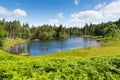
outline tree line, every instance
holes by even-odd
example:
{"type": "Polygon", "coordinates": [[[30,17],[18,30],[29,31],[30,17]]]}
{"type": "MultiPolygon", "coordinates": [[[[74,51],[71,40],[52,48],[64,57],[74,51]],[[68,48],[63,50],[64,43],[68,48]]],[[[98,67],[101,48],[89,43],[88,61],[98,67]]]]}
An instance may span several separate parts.
{"type": "Polygon", "coordinates": [[[86,24],[85,25],[82,29],[81,27],[81,32],[82,34],[80,35],[87,35],[96,36],[109,37],[113,38],[117,37],[115,38],[120,38],[120,18],[118,21],[112,22],[110,21],[106,23],[103,23],[103,22],[99,24],[93,24],[91,23],[90,25],[86,24]]]}
{"type": "Polygon", "coordinates": [[[17,39],[15,38],[28,39],[37,39],[44,40],[59,39],[65,39],[69,37],[69,36],[76,35],[80,35],[80,28],[75,27],[67,28],[65,26],[61,25],[58,26],[54,25],[55,26],[45,24],[45,25],[38,26],[34,26],[34,25],[30,27],[28,23],[25,23],[21,24],[19,20],[9,21],[5,21],[7,20],[3,19],[1,20],[0,21],[0,46],[2,46],[2,42],[4,38],[10,38],[17,39]]]}
{"type": "Polygon", "coordinates": [[[45,25],[38,26],[34,26],[34,25],[30,27],[28,23],[21,24],[19,20],[9,21],[5,21],[7,20],[3,19],[1,20],[0,21],[0,45],[1,47],[3,42],[2,42],[4,38],[10,38],[17,39],[15,38],[29,39],[38,39],[43,40],[60,39],[65,39],[69,37],[75,35],[73,36],[88,35],[94,36],[111,37],[120,37],[120,18],[118,21],[112,22],[103,23],[97,24],[93,24],[91,23],[90,25],[86,24],[85,25],[84,27],[80,28],[80,26],[78,27],[72,27],[66,28],[65,26],[61,25],[58,26],[54,25],[55,26],[45,24],[45,25]]]}

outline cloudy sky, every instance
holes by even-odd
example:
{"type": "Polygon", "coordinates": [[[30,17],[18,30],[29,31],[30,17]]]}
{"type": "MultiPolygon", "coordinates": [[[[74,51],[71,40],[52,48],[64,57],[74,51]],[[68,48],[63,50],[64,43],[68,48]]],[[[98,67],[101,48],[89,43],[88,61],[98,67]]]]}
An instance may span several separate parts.
{"type": "Polygon", "coordinates": [[[28,23],[31,25],[36,25],[49,24],[53,25],[54,24],[58,25],[61,24],[65,25],[68,27],[73,26],[77,26],[81,27],[82,26],[86,23],[98,23],[110,21],[114,21],[120,18],[120,0],[0,0],[0,19],[5,18],[7,19],[5,20],[19,20],[23,23],[29,22],[28,23]]]}

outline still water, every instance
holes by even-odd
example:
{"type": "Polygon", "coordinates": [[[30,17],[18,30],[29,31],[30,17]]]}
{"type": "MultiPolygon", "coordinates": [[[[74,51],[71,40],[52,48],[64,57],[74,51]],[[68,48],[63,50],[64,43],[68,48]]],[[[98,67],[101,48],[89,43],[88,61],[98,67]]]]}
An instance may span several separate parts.
{"type": "Polygon", "coordinates": [[[71,37],[65,40],[58,40],[46,41],[42,42],[44,41],[34,41],[36,40],[30,41],[28,42],[23,44],[17,45],[13,47],[12,47],[8,50],[6,50],[10,53],[14,54],[29,53],[29,55],[41,55],[55,52],[59,52],[61,51],[74,49],[87,47],[94,46],[98,46],[101,44],[99,43],[94,39],[79,37],[71,37]]]}

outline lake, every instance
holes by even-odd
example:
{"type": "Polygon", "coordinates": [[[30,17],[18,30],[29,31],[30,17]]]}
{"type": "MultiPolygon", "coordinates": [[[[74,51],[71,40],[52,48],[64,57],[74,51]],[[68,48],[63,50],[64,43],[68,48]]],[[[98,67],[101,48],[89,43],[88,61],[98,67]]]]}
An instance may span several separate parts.
{"type": "Polygon", "coordinates": [[[50,53],[63,51],[68,50],[80,48],[83,48],[93,46],[98,46],[101,44],[94,39],[79,37],[71,37],[65,40],[60,40],[44,41],[39,41],[35,40],[29,41],[29,42],[14,46],[15,47],[12,47],[8,50],[6,50],[10,53],[14,54],[29,53],[29,55],[35,56],[38,55],[48,54],[50,53]]]}

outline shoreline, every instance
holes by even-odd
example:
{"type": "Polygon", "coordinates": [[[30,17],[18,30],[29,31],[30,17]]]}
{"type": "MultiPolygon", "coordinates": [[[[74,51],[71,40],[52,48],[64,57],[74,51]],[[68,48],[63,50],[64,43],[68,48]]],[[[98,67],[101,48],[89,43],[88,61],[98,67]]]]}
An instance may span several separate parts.
{"type": "Polygon", "coordinates": [[[82,56],[81,55],[84,56],[84,57],[87,56],[87,55],[88,54],[88,57],[89,56],[93,56],[91,57],[98,56],[106,56],[110,55],[108,56],[113,55],[120,55],[119,47],[120,45],[120,41],[118,40],[111,40],[111,38],[105,37],[107,38],[102,38],[98,36],[99,37],[93,36],[89,37],[86,38],[91,38],[92,37],[97,40],[100,44],[99,46],[93,46],[85,48],[81,48],[69,50],[64,51],[60,52],[57,52],[49,54],[42,55],[42,56],[57,57],[62,57],[62,55],[66,55],[65,56],[69,54],[70,52],[70,55],[76,56],[80,56],[79,55],[82,56]],[[87,54],[85,54],[83,53],[88,53],[87,54]],[[93,53],[91,53],[92,50],[93,53]],[[78,55],[76,54],[80,54],[78,55]]]}
{"type": "MultiPolygon", "coordinates": [[[[53,53],[57,52],[61,52],[71,50],[81,49],[95,46],[99,46],[102,45],[94,39],[95,41],[96,42],[97,42],[97,45],[92,44],[94,45],[89,45],[88,43],[88,46],[84,46],[74,47],[67,49],[59,51],[56,51],[53,53]]],[[[21,54],[21,52],[19,53],[18,51],[18,54],[17,53],[16,51],[16,53],[17,55],[23,55],[24,57],[24,55],[27,56],[25,55],[33,56],[35,55],[30,55],[26,52],[23,51],[21,54]],[[27,53],[28,54],[26,54],[26,53],[27,53]]],[[[11,48],[12,50],[11,46],[10,48],[9,48],[8,48],[6,52],[12,53],[11,48]],[[8,50],[10,49],[10,51],[8,50]]],[[[46,54],[39,55],[41,54],[35,56],[41,56],[46,54]]],[[[36,40],[32,40],[34,41],[38,41],[38,39],[34,39],[36,40]]],[[[52,52],[47,53],[50,54],[54,52],[52,52]]],[[[83,38],[85,37],[77,36],[83,38]]],[[[13,46],[18,46],[16,44],[13,46]]],[[[90,38],[88,39],[92,39],[94,38],[90,38]]],[[[16,40],[15,38],[14,42],[16,40]]],[[[20,44],[22,44],[21,42],[20,44]]],[[[77,43],[76,45],[78,45],[77,43]]],[[[73,37],[73,39],[74,39],[74,38],[73,37]]],[[[66,41],[66,40],[65,39],[65,41],[66,41]]],[[[25,44],[26,44],[26,43],[25,42],[25,44]]],[[[18,45],[19,47],[19,44],[18,45]]],[[[56,43],[56,45],[57,45],[57,44],[56,43]]],[[[28,50],[28,52],[29,52],[29,51],[28,50]]],[[[14,52],[13,51],[13,53],[14,53],[14,52]]],[[[33,54],[34,54],[34,53],[33,52],[33,54]]]]}
{"type": "Polygon", "coordinates": [[[4,44],[3,45],[2,50],[5,50],[3,51],[7,50],[12,47],[16,45],[21,44],[27,42],[27,40],[18,38],[16,39],[5,38],[4,40],[4,44]]]}
{"type": "MultiPolygon", "coordinates": [[[[106,47],[110,47],[108,44],[112,42],[108,40],[107,42],[104,42],[104,38],[101,38],[101,37],[91,36],[89,37],[88,35],[87,38],[96,39],[100,44],[99,46],[90,46],[90,47],[84,47],[84,48],[76,48],[76,49],[70,49],[70,50],[60,51],[60,52],[53,52],[54,53],[44,54],[44,55],[37,55],[37,56],[46,56],[46,55],[57,55],[57,53],[61,54],[60,53],[66,53],[67,52],[73,51],[74,54],[74,51],[77,51],[77,50],[84,50],[88,48],[96,48],[97,47],[97,48],[103,48],[105,45],[106,47]],[[92,38],[92,37],[94,37],[92,38]]],[[[8,39],[6,40],[7,43],[6,44],[9,45],[8,47],[3,49],[3,51],[6,51],[4,49],[9,49],[11,46],[14,46],[18,44],[21,44],[27,42],[27,40],[22,40],[22,39],[8,39]],[[13,44],[12,45],[10,44],[10,45],[8,44],[8,42],[13,41],[14,44],[13,44]],[[9,40],[11,40],[9,41],[9,40]]],[[[22,53],[22,56],[26,55],[26,53],[24,54],[24,53],[22,53]]],[[[115,43],[114,41],[112,41],[114,45],[115,43]]],[[[86,52],[89,53],[89,50],[86,52]]],[[[86,38],[84,37],[84,38],[86,38]]],[[[82,37],[83,37],[83,36],[82,37]]],[[[118,41],[119,42],[119,41],[118,41]]],[[[5,45],[4,45],[5,46],[5,45]]],[[[80,54],[80,53],[79,54],[80,54]]]]}

